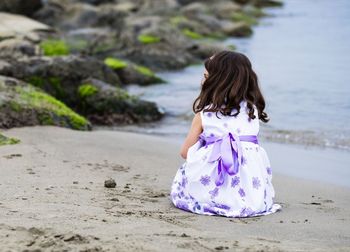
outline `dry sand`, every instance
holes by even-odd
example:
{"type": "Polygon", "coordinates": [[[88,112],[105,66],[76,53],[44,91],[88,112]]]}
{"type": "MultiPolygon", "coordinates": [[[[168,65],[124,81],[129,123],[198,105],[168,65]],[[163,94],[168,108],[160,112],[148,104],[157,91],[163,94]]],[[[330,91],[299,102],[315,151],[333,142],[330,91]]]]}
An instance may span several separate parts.
{"type": "Polygon", "coordinates": [[[178,156],[179,145],[165,138],[109,131],[80,132],[56,127],[30,127],[8,130],[5,135],[20,138],[22,142],[17,145],[0,147],[0,251],[198,251],[350,251],[350,189],[289,177],[274,173],[273,181],[276,192],[276,201],[283,206],[283,210],[273,215],[251,218],[231,219],[222,217],[202,216],[182,211],[173,207],[169,199],[170,186],[174,175],[182,161],[178,156]],[[114,178],[117,183],[116,188],[104,188],[104,181],[109,178],[114,178]]]}

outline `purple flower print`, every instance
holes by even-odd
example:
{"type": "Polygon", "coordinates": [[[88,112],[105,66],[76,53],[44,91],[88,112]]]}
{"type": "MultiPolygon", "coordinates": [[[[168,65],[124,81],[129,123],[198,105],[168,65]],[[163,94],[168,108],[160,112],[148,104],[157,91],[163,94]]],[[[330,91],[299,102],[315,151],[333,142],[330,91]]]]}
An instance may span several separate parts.
{"type": "Polygon", "coordinates": [[[226,210],[230,210],[230,206],[223,204],[221,204],[213,202],[215,207],[226,210]]]}
{"type": "Polygon", "coordinates": [[[218,213],[211,207],[210,206],[206,207],[203,207],[203,211],[206,212],[213,213],[214,214],[218,213]]]}
{"type": "Polygon", "coordinates": [[[186,202],[182,201],[177,201],[176,204],[177,207],[181,209],[186,210],[188,211],[189,209],[188,204],[186,202]]]}
{"type": "Polygon", "coordinates": [[[267,193],[265,188],[264,191],[264,199],[266,199],[267,193]]]}
{"type": "Polygon", "coordinates": [[[210,196],[211,194],[211,198],[215,198],[218,194],[219,193],[219,189],[217,186],[216,188],[210,191],[209,192],[210,196]]]}
{"type": "Polygon", "coordinates": [[[211,111],[210,113],[209,111],[207,114],[207,117],[211,117],[212,115],[211,111]]]}
{"type": "Polygon", "coordinates": [[[252,181],[253,188],[258,189],[259,189],[260,185],[261,187],[260,181],[258,177],[254,177],[253,176],[252,181]]]}
{"type": "Polygon", "coordinates": [[[187,177],[183,177],[182,180],[181,186],[184,187],[188,184],[188,181],[187,177]]]}
{"type": "Polygon", "coordinates": [[[239,128],[238,127],[236,131],[239,135],[241,133],[241,129],[239,128]]]}
{"type": "Polygon", "coordinates": [[[211,178],[210,180],[210,176],[206,175],[204,176],[202,176],[200,180],[201,183],[205,186],[209,185],[211,178]]]}
{"type": "Polygon", "coordinates": [[[243,188],[241,188],[238,190],[238,194],[239,193],[241,197],[245,197],[246,193],[245,195],[245,192],[243,188]]]}
{"type": "Polygon", "coordinates": [[[255,213],[254,212],[250,207],[243,207],[240,212],[240,216],[242,217],[246,217],[251,215],[255,213]]]}
{"type": "Polygon", "coordinates": [[[233,188],[239,184],[240,182],[240,178],[238,176],[234,176],[236,177],[232,178],[231,183],[231,187],[233,187],[233,188]]]}
{"type": "Polygon", "coordinates": [[[271,167],[266,167],[266,170],[269,175],[273,174],[272,173],[272,171],[271,167]]]}

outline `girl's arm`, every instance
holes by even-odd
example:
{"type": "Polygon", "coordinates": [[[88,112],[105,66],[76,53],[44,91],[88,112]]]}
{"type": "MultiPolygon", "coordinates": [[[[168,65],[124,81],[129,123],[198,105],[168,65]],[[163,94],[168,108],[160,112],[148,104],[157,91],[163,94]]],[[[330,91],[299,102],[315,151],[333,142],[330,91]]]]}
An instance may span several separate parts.
{"type": "Polygon", "coordinates": [[[200,134],[201,134],[203,130],[202,128],[202,124],[201,120],[200,113],[196,113],[194,117],[192,123],[191,128],[181,148],[180,154],[182,158],[186,159],[187,157],[187,153],[189,148],[197,142],[200,134]]]}

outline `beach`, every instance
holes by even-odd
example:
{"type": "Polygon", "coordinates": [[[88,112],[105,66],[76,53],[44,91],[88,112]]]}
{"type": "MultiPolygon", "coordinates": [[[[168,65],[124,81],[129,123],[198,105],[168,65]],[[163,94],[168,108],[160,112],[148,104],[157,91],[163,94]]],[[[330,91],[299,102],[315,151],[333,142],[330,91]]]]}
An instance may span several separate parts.
{"type": "MultiPolygon", "coordinates": [[[[169,196],[171,182],[182,161],[179,156],[180,142],[163,137],[105,130],[86,132],[50,126],[37,126],[10,129],[3,132],[6,136],[20,139],[21,143],[14,145],[8,145],[0,147],[0,231],[1,251],[214,251],[350,251],[350,188],[283,175],[275,171],[275,164],[280,166],[280,160],[284,160],[285,169],[293,169],[294,156],[290,154],[288,147],[266,148],[271,159],[273,172],[273,182],[276,192],[275,202],[282,205],[282,211],[267,216],[250,218],[229,218],[197,215],[177,209],[171,203],[169,196]],[[115,188],[104,188],[104,181],[110,178],[114,179],[117,184],[115,188]]],[[[300,151],[298,160],[310,160],[307,151],[300,151]]]]}

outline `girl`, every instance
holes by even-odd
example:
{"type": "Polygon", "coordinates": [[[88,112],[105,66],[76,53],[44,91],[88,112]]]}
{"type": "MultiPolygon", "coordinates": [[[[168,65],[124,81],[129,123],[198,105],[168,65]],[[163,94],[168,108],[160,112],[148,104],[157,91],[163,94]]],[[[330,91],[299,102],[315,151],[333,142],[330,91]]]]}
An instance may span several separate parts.
{"type": "Polygon", "coordinates": [[[181,150],[181,155],[186,161],[178,171],[174,179],[171,190],[171,199],[175,206],[184,210],[206,215],[220,215],[230,217],[246,217],[271,214],[279,210],[281,206],[273,203],[275,192],[271,182],[272,173],[268,157],[264,149],[259,146],[257,137],[259,130],[259,119],[265,123],[269,120],[267,115],[264,111],[265,107],[265,102],[258,85],[257,77],[248,58],[240,53],[228,51],[221,51],[205,61],[205,71],[200,94],[193,104],[193,109],[195,113],[191,128],[181,150]]]}

